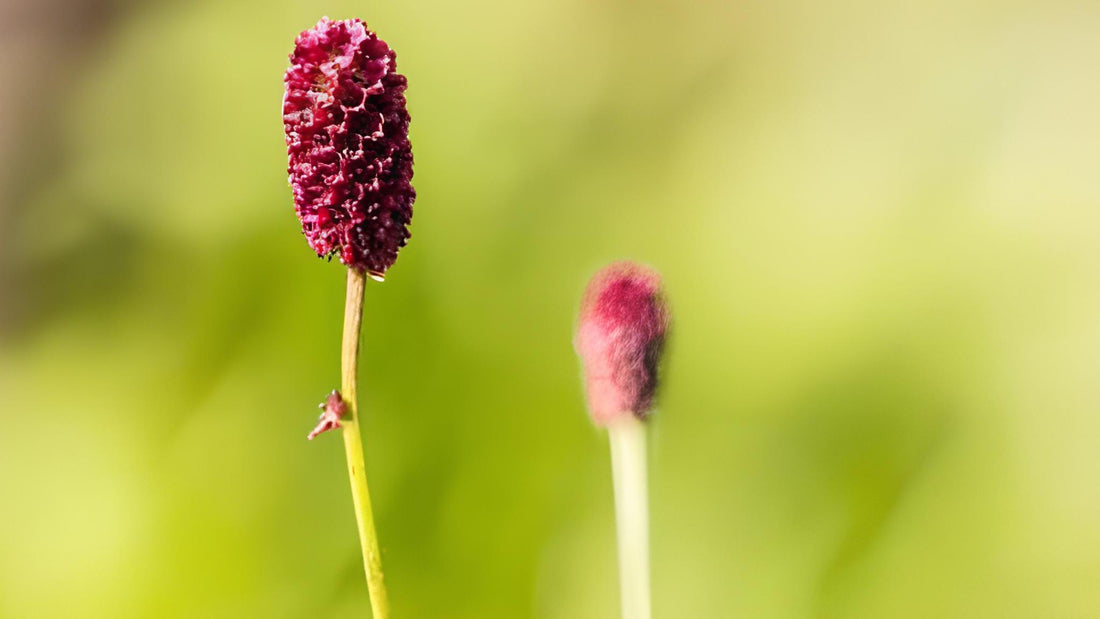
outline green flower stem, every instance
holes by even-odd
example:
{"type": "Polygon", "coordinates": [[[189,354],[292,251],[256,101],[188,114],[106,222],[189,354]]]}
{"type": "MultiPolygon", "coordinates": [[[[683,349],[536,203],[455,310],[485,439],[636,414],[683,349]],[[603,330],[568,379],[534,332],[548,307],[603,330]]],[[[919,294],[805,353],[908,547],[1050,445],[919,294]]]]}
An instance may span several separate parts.
{"type": "Polygon", "coordinates": [[[611,449],[620,577],[620,588],[623,619],[650,619],[649,527],[648,508],[646,438],[646,425],[631,414],[622,419],[611,423],[608,428],[611,449]]]}
{"type": "Polygon", "coordinates": [[[374,619],[389,619],[390,615],[388,598],[384,583],[384,578],[365,469],[362,443],[358,420],[357,387],[358,356],[365,280],[364,272],[354,268],[348,268],[348,274],[341,363],[342,385],[342,397],[347,407],[347,413],[341,421],[349,476],[367,583],[374,619]]]}

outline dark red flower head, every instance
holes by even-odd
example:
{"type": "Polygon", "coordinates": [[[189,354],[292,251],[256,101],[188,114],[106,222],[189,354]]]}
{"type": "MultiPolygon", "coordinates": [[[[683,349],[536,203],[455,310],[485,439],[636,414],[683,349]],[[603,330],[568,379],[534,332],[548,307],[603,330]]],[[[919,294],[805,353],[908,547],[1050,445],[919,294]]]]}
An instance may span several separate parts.
{"type": "Polygon", "coordinates": [[[406,78],[396,71],[395,53],[358,19],[335,21],[323,17],[316,26],[299,34],[284,80],[283,118],[289,157],[288,171],[298,217],[311,248],[323,258],[338,255],[341,262],[380,278],[396,259],[398,251],[407,242],[415,192],[411,185],[413,163],[408,134],[409,117],[405,100],[406,78]]]}
{"type": "Polygon", "coordinates": [[[594,276],[588,286],[582,304],[575,345],[584,365],[589,411],[595,422],[604,425],[630,413],[643,420],[651,408],[658,381],[658,367],[669,325],[669,313],[665,303],[658,273],[631,262],[619,262],[606,267],[594,276]]]}

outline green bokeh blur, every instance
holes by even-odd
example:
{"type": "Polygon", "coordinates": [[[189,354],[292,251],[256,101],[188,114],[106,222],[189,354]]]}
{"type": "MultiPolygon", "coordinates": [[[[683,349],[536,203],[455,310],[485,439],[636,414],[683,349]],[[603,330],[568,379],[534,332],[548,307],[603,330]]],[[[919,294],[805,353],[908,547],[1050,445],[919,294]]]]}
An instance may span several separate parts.
{"type": "Polygon", "coordinates": [[[0,617],[363,617],[369,614],[340,439],[305,440],[323,395],[338,384],[344,272],[310,254],[293,216],[280,117],[281,79],[294,36],[322,16],[363,18],[394,47],[408,80],[418,198],[412,239],[385,282],[367,286],[361,394],[367,461],[391,598],[398,618],[609,618],[619,612],[607,439],[586,417],[571,336],[586,277],[611,259],[634,258],[662,271],[676,319],[659,410],[650,435],[655,618],[942,617],[1098,617],[1100,607],[1100,3],[1067,1],[702,1],[644,0],[329,2],[201,0],[111,5],[102,16],[56,31],[26,15],[9,17],[4,45],[32,51],[5,61],[0,307],[0,617]]]}

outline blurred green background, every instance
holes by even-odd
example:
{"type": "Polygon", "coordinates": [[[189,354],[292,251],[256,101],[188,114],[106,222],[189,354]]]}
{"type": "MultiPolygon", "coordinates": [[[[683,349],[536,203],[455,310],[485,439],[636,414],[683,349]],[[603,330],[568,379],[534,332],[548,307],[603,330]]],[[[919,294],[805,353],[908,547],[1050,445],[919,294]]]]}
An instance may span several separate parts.
{"type": "Polygon", "coordinates": [[[396,617],[609,618],[618,613],[609,458],[605,437],[586,417],[571,339],[575,313],[587,276],[611,259],[636,258],[663,272],[676,319],[651,451],[654,605],[656,618],[939,617],[1099,617],[1100,596],[1100,4],[1093,2],[713,1],[625,0],[379,2],[6,0],[0,22],[0,421],[0,615],[6,617],[363,617],[369,614],[340,440],[305,441],[323,395],[337,385],[344,272],[312,256],[293,216],[280,117],[281,81],[294,36],[322,16],[363,18],[396,49],[408,81],[418,198],[411,242],[384,283],[368,285],[361,390],[368,468],[396,617]]]}

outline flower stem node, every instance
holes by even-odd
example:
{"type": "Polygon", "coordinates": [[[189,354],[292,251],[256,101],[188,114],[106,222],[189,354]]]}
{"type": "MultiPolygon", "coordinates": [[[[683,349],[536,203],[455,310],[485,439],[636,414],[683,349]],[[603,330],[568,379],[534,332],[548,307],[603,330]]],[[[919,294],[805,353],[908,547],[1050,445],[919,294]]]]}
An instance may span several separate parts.
{"type": "Polygon", "coordinates": [[[308,435],[308,439],[311,440],[322,433],[331,430],[341,428],[339,421],[347,413],[347,406],[338,390],[333,390],[319,406],[323,411],[316,426],[308,435]]]}

